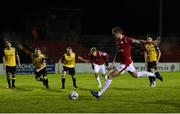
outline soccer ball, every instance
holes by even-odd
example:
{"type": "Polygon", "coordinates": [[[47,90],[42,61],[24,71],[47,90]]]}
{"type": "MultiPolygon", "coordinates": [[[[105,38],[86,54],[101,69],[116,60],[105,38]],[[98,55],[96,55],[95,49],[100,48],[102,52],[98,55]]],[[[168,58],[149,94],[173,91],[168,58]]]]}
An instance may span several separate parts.
{"type": "Polygon", "coordinates": [[[75,91],[71,91],[69,95],[69,98],[72,100],[77,100],[79,96],[79,94],[75,91]]]}

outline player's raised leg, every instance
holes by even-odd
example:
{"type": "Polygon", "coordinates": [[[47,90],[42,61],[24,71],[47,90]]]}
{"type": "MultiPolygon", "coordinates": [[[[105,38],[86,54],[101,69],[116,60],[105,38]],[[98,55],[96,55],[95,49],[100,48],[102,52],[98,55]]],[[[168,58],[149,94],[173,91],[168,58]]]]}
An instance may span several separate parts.
{"type": "Polygon", "coordinates": [[[128,72],[134,77],[138,78],[141,77],[155,77],[161,81],[163,81],[163,77],[161,76],[159,72],[152,73],[147,71],[135,71],[131,72],[132,71],[128,72]]]}
{"type": "Polygon", "coordinates": [[[143,77],[155,77],[160,80],[163,81],[163,77],[161,76],[159,72],[152,73],[147,71],[137,71],[134,66],[133,63],[133,61],[127,68],[126,70],[134,77],[136,78],[143,77]]]}

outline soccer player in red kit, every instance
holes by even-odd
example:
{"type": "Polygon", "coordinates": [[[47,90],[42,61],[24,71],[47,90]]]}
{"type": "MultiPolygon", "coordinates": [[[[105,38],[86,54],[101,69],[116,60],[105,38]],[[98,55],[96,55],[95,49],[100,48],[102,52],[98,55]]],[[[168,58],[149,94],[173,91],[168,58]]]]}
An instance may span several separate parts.
{"type": "MultiPolygon", "coordinates": [[[[131,57],[131,51],[132,45],[133,43],[142,44],[148,42],[144,40],[138,40],[125,36],[124,37],[123,30],[120,28],[122,27],[116,27],[112,29],[112,34],[115,35],[116,39],[117,53],[119,54],[119,58],[121,62],[116,68],[117,69],[113,69],[113,70],[109,75],[107,80],[105,84],[100,90],[101,91],[95,92],[96,91],[91,91],[91,94],[97,98],[99,98],[105,91],[110,85],[112,81],[113,78],[125,73],[126,72],[127,72],[131,75],[136,78],[143,77],[155,77],[160,80],[163,81],[163,77],[159,74],[159,72],[152,73],[147,71],[137,71],[134,66],[133,63],[133,61],[131,57]]],[[[152,43],[158,43],[158,41],[152,41],[152,43]]],[[[110,65],[109,70],[113,65],[114,64],[110,65]]]]}
{"type": "Polygon", "coordinates": [[[100,79],[98,74],[101,73],[105,80],[107,80],[106,70],[106,66],[108,66],[108,54],[105,52],[100,51],[98,50],[94,47],[92,47],[89,54],[89,60],[80,59],[83,61],[87,63],[91,63],[92,64],[92,68],[94,71],[96,80],[98,84],[98,88],[101,88],[102,86],[100,79]]]}

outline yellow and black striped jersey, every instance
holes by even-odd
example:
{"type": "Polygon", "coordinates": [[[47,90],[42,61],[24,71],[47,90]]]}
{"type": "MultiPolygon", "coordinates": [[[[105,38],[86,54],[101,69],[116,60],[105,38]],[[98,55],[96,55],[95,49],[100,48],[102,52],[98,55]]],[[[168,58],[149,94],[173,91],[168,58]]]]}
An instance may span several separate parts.
{"type": "Polygon", "coordinates": [[[73,53],[70,55],[69,55],[66,53],[65,53],[62,58],[62,63],[63,63],[65,67],[71,68],[75,67],[76,58],[76,54],[74,53],[73,53]]]}
{"type": "Polygon", "coordinates": [[[40,54],[38,57],[36,54],[32,54],[32,62],[35,67],[39,69],[40,68],[44,67],[44,63],[46,63],[46,60],[45,62],[46,58],[44,54],[40,54]]]}
{"type": "Polygon", "coordinates": [[[145,50],[147,53],[147,62],[150,62],[157,61],[157,55],[160,51],[160,49],[157,45],[151,44],[146,44],[145,46],[145,50]]]}
{"type": "Polygon", "coordinates": [[[13,47],[9,48],[5,48],[3,54],[3,55],[5,58],[5,65],[9,66],[13,66],[11,67],[16,66],[16,55],[18,54],[15,48],[13,47]]]}

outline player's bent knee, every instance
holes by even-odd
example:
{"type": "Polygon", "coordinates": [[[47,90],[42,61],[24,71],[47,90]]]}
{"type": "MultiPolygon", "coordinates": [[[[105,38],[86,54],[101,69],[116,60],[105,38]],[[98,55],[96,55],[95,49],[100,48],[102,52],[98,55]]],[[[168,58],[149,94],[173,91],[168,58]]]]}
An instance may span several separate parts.
{"type": "Polygon", "coordinates": [[[10,76],[12,74],[9,72],[5,74],[8,76],[10,76]]]}
{"type": "Polygon", "coordinates": [[[44,76],[44,79],[47,80],[49,78],[46,76],[44,76]]]}
{"type": "Polygon", "coordinates": [[[136,78],[140,77],[138,75],[138,72],[128,72],[132,77],[136,78]]]}
{"type": "Polygon", "coordinates": [[[132,77],[137,78],[139,77],[136,75],[132,75],[132,77]]]}
{"type": "Polygon", "coordinates": [[[111,76],[109,76],[108,79],[111,80],[114,78],[111,76]]]}
{"type": "Polygon", "coordinates": [[[41,77],[39,77],[34,78],[38,81],[42,80],[39,78],[41,77]]]}
{"type": "Polygon", "coordinates": [[[76,76],[71,76],[74,78],[76,78],[76,76]]]}
{"type": "Polygon", "coordinates": [[[120,71],[116,70],[117,71],[113,71],[108,77],[108,79],[111,79],[120,75],[120,71]]]}
{"type": "Polygon", "coordinates": [[[156,71],[155,68],[151,68],[150,71],[150,72],[154,73],[156,71]]]}
{"type": "Polygon", "coordinates": [[[35,76],[36,81],[40,81],[41,80],[40,76],[35,76]]]}
{"type": "Polygon", "coordinates": [[[62,75],[62,78],[65,78],[65,75],[62,75]]]}

